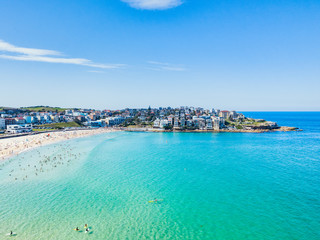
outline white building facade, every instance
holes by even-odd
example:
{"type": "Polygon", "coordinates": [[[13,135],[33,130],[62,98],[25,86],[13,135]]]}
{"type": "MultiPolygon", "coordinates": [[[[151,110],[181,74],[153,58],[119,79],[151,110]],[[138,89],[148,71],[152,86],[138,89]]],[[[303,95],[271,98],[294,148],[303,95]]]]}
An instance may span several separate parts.
{"type": "Polygon", "coordinates": [[[32,130],[32,124],[24,124],[20,125],[8,125],[7,128],[7,132],[10,133],[14,134],[18,133],[31,132],[32,130]]]}

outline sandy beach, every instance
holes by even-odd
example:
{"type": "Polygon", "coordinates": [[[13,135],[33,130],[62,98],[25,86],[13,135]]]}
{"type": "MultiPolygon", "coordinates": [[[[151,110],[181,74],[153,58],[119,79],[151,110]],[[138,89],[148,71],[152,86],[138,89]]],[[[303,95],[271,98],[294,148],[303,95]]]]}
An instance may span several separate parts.
{"type": "Polygon", "coordinates": [[[97,129],[80,130],[64,131],[45,133],[39,133],[41,134],[23,136],[1,139],[0,140],[0,162],[4,160],[13,156],[32,149],[38,147],[63,141],[70,139],[84,137],[99,134],[110,132],[119,131],[114,129],[102,128],[97,129]]]}

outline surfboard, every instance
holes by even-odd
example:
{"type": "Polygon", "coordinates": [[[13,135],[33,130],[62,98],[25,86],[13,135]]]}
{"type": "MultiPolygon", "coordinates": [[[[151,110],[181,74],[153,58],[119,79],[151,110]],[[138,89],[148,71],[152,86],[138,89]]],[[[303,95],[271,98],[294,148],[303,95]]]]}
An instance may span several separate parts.
{"type": "Polygon", "coordinates": [[[10,233],[5,234],[5,236],[16,236],[17,235],[14,231],[12,234],[10,233]]]}

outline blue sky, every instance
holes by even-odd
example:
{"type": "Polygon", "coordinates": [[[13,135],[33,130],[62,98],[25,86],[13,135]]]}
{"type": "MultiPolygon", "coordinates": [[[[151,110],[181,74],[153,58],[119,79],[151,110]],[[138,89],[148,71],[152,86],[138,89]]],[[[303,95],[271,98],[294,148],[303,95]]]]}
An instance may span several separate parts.
{"type": "Polygon", "coordinates": [[[0,106],[19,106],[44,105],[68,107],[88,107],[100,109],[118,109],[126,107],[191,106],[236,110],[287,110],[291,111],[306,110],[320,110],[320,2],[315,0],[296,1],[232,0],[51,0],[44,1],[36,0],[21,1],[14,0],[2,0],[0,7],[0,106]]]}

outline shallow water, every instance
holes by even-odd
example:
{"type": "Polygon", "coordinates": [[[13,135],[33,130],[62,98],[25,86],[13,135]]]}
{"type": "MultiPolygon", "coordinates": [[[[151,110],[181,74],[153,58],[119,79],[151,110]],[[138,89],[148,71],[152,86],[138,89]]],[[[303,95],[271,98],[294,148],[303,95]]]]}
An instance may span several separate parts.
{"type": "Polygon", "coordinates": [[[305,130],[301,132],[275,133],[256,134],[252,133],[112,133],[73,140],[36,149],[13,158],[0,168],[0,238],[12,230],[18,234],[14,239],[227,239],[320,239],[320,113],[245,113],[249,116],[277,121],[282,125],[297,126],[305,130]],[[90,233],[83,233],[85,222],[92,228],[90,233]],[[158,203],[147,203],[155,198],[164,200],[158,203]],[[82,232],[72,230],[78,226],[82,232]]]}

